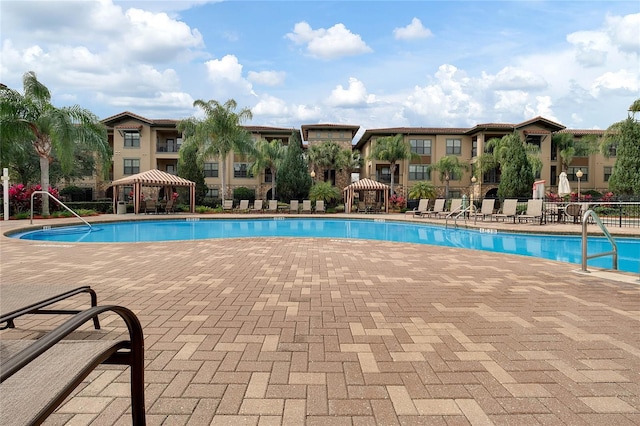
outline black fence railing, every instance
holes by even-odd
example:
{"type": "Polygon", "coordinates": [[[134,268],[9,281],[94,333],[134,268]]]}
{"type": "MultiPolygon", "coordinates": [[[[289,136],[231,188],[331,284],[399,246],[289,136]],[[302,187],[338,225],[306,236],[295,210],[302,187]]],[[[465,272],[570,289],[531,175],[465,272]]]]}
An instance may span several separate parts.
{"type": "Polygon", "coordinates": [[[567,202],[552,202],[546,201],[544,204],[545,213],[551,215],[555,215],[556,219],[568,222],[580,223],[582,215],[588,210],[592,210],[597,214],[604,225],[608,227],[622,227],[640,228],[640,202],[598,201],[593,201],[587,202],[583,201],[567,202]]]}

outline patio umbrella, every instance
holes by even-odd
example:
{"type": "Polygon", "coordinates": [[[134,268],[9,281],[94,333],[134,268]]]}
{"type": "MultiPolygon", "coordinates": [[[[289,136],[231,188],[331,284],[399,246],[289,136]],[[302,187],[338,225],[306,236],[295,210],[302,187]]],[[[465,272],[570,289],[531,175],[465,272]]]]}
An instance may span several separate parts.
{"type": "Polygon", "coordinates": [[[571,190],[568,178],[566,173],[564,171],[559,175],[558,194],[559,196],[563,196],[571,194],[571,190]]]}

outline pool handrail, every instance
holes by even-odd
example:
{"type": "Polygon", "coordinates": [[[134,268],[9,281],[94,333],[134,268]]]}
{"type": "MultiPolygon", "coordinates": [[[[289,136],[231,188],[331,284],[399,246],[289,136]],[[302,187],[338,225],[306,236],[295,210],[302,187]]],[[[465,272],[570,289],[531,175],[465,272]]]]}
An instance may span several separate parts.
{"type": "Polygon", "coordinates": [[[582,215],[582,253],[581,272],[589,272],[587,269],[587,263],[588,259],[612,255],[612,270],[618,270],[618,250],[616,242],[602,222],[596,212],[590,209],[582,215]],[[598,225],[612,246],[613,251],[587,255],[587,249],[588,240],[587,225],[590,217],[593,218],[594,222],[598,225]]]}
{"type": "Polygon", "coordinates": [[[83,222],[88,226],[91,231],[93,226],[90,224],[80,216],[67,206],[61,201],[47,191],[39,190],[37,191],[33,191],[31,195],[30,220],[30,224],[33,224],[33,200],[35,194],[45,194],[55,201],[83,222]]]}

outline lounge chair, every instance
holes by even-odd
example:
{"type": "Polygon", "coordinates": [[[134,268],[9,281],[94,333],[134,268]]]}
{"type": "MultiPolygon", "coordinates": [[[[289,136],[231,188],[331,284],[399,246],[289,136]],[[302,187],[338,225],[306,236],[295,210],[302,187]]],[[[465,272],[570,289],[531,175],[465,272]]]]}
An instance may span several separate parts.
{"type": "Polygon", "coordinates": [[[255,200],[254,203],[253,207],[250,211],[253,213],[261,213],[263,210],[263,200],[259,199],[261,200],[255,200]]]}
{"type": "Polygon", "coordinates": [[[167,213],[174,212],[174,201],[173,199],[169,199],[166,203],[164,207],[164,212],[167,213]]]}
{"type": "Polygon", "coordinates": [[[317,200],[316,203],[315,208],[315,212],[318,213],[326,213],[324,202],[324,200],[317,200]]]}
{"type": "Polygon", "coordinates": [[[417,207],[413,210],[406,212],[407,213],[412,213],[413,217],[420,216],[424,213],[428,211],[429,201],[429,199],[424,198],[419,200],[419,203],[417,207]]]}
{"type": "Polygon", "coordinates": [[[476,220],[479,217],[484,221],[486,217],[492,218],[494,208],[495,204],[495,198],[485,198],[482,202],[481,210],[478,212],[472,213],[476,220]]]}
{"type": "MultiPolygon", "coordinates": [[[[3,326],[0,326],[0,329],[14,328],[14,319],[27,314],[78,314],[81,310],[43,309],[58,302],[81,293],[88,293],[90,297],[90,306],[96,306],[97,302],[97,296],[94,290],[87,286],[82,286],[58,284],[32,284],[24,283],[18,284],[4,283],[2,287],[0,302],[0,324],[7,323],[3,326]]],[[[94,329],[100,329],[100,325],[97,317],[94,317],[94,329]]]]}
{"type": "Polygon", "coordinates": [[[157,206],[155,200],[150,199],[145,201],[145,209],[144,207],[145,214],[152,213],[153,213],[157,214],[158,212],[157,206]]]}
{"type": "Polygon", "coordinates": [[[525,213],[518,216],[519,222],[531,220],[534,221],[539,219],[541,225],[543,222],[543,199],[529,199],[527,202],[527,209],[525,213]]]}
{"type": "Polygon", "coordinates": [[[440,198],[442,199],[437,199],[435,200],[433,208],[424,212],[419,216],[421,217],[425,217],[438,216],[438,214],[444,211],[445,203],[446,199],[440,198]]]}
{"type": "Polygon", "coordinates": [[[451,202],[450,206],[448,211],[444,210],[438,213],[437,216],[439,218],[448,217],[448,216],[456,214],[461,211],[462,205],[462,200],[463,199],[460,198],[456,199],[452,199],[451,202]]]}
{"type": "Polygon", "coordinates": [[[290,203],[290,213],[298,213],[299,211],[299,201],[297,200],[291,200],[290,203]]]}
{"type": "Polygon", "coordinates": [[[312,213],[311,201],[309,200],[303,200],[302,209],[301,208],[301,213],[312,213]]]}
{"type": "Polygon", "coordinates": [[[277,200],[269,200],[269,203],[267,208],[266,211],[270,213],[277,213],[278,208],[278,204],[277,200]]]}
{"type": "Polygon", "coordinates": [[[357,213],[367,213],[370,211],[365,202],[361,201],[360,200],[357,204],[357,213]]]}
{"type": "Polygon", "coordinates": [[[244,200],[240,200],[240,202],[237,211],[244,213],[248,213],[249,211],[249,200],[247,199],[242,199],[244,200]]]}
{"type": "Polygon", "coordinates": [[[499,218],[504,220],[503,221],[509,218],[513,218],[514,224],[516,217],[518,199],[504,199],[501,211],[502,212],[492,215],[492,218],[495,218],[497,222],[499,218]]]}
{"type": "Polygon", "coordinates": [[[144,376],[144,353],[143,332],[139,321],[133,312],[123,306],[110,306],[94,306],[73,316],[67,321],[36,340],[23,339],[11,340],[6,333],[0,341],[0,393],[3,399],[0,414],[0,424],[42,424],[66,399],[99,364],[129,365],[130,371],[131,414],[133,425],[145,425],[144,376]],[[95,339],[69,340],[65,338],[100,314],[117,315],[124,321],[128,330],[128,337],[109,339],[102,335],[95,339]]]}
{"type": "Polygon", "coordinates": [[[231,199],[229,200],[224,200],[223,203],[223,211],[233,211],[233,200],[231,199]]]}

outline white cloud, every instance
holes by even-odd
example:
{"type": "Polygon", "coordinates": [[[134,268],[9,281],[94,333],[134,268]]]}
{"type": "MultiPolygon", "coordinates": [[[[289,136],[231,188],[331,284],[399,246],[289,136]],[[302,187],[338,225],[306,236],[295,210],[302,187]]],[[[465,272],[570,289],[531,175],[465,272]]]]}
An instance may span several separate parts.
{"type": "Polygon", "coordinates": [[[129,57],[138,61],[163,62],[178,59],[189,59],[189,49],[200,48],[204,46],[202,36],[197,29],[192,29],[183,22],[174,20],[164,13],[153,13],[137,9],[129,9],[126,13],[123,22],[123,37],[110,45],[112,49],[127,52],[129,57]]]}
{"type": "Polygon", "coordinates": [[[601,32],[593,31],[580,31],[572,33],[567,36],[567,41],[575,46],[575,55],[577,62],[586,67],[597,66],[603,65],[606,61],[609,44],[609,39],[607,35],[601,32]]]}
{"type": "Polygon", "coordinates": [[[254,116],[254,120],[258,116],[281,116],[288,115],[289,111],[285,101],[281,99],[271,96],[263,96],[258,102],[251,110],[254,116]]]}
{"type": "Polygon", "coordinates": [[[233,55],[226,55],[221,59],[214,59],[210,60],[205,63],[209,79],[213,82],[216,89],[216,96],[231,97],[238,93],[243,94],[253,94],[252,86],[250,82],[245,79],[242,75],[243,66],[238,61],[237,57],[233,55]]]}
{"type": "Polygon", "coordinates": [[[374,51],[362,40],[360,36],[351,32],[342,24],[337,24],[328,29],[321,28],[314,31],[309,24],[305,22],[300,22],[295,24],[293,32],[285,36],[298,45],[306,44],[307,52],[313,57],[324,59],[334,59],[342,57],[360,55],[374,51]]]}
{"type": "Polygon", "coordinates": [[[606,19],[607,32],[611,38],[612,42],[622,51],[630,53],[640,54],[640,13],[630,14],[622,17],[618,16],[608,16],[606,19]]]}
{"type": "Polygon", "coordinates": [[[362,82],[355,78],[351,77],[349,80],[349,86],[346,90],[342,85],[339,85],[332,91],[330,96],[327,101],[327,105],[342,107],[354,107],[361,106],[375,102],[375,95],[369,95],[366,88],[362,82]]]}
{"type": "Polygon", "coordinates": [[[423,27],[421,20],[415,17],[414,16],[411,23],[404,27],[396,28],[393,30],[394,38],[401,40],[410,40],[427,38],[432,36],[432,32],[427,28],[423,27]]]}
{"type": "Polygon", "coordinates": [[[262,71],[260,72],[250,71],[247,76],[248,80],[253,83],[268,86],[277,86],[283,84],[287,73],[280,71],[262,71]]]}
{"type": "Polygon", "coordinates": [[[536,96],[534,104],[527,104],[523,112],[522,116],[523,122],[534,117],[541,116],[550,120],[554,121],[558,121],[553,112],[551,107],[552,105],[552,101],[550,96],[536,96]]]}
{"type": "Polygon", "coordinates": [[[627,69],[614,72],[607,72],[594,80],[591,89],[591,95],[598,96],[601,92],[609,93],[616,92],[622,94],[637,94],[640,89],[640,76],[636,73],[629,72],[627,69]]]}
{"type": "Polygon", "coordinates": [[[495,76],[491,77],[485,75],[485,78],[492,80],[491,87],[497,90],[538,90],[546,88],[547,84],[543,77],[531,71],[525,69],[509,66],[507,66],[500,70],[495,76]]]}

